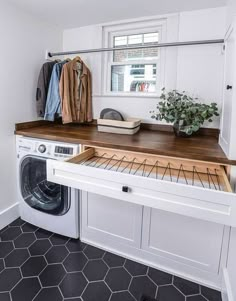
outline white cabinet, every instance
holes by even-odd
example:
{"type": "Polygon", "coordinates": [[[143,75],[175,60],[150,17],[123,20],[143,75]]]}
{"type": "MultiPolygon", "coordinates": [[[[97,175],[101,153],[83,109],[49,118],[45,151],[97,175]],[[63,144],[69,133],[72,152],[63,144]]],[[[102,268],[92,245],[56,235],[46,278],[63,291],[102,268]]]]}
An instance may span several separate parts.
{"type": "Polygon", "coordinates": [[[81,207],[81,235],[82,239],[89,240],[93,242],[101,242],[104,240],[108,242],[108,246],[114,246],[114,244],[119,243],[138,248],[140,248],[141,242],[141,237],[142,217],[143,207],[141,206],[126,202],[95,194],[82,191],[81,196],[82,196],[81,207]]]}
{"type": "Polygon", "coordinates": [[[219,271],[224,252],[224,240],[225,226],[168,212],[138,205],[104,196],[86,192],[81,192],[81,240],[85,242],[115,253],[173,273],[181,275],[195,281],[200,281],[203,283],[210,281],[216,285],[219,278],[219,271]]]}
{"type": "Polygon", "coordinates": [[[227,238],[224,233],[227,227],[224,225],[236,227],[236,195],[232,192],[224,167],[216,163],[193,161],[140,153],[89,146],[83,153],[65,162],[47,160],[47,180],[82,190],[81,211],[81,240],[121,255],[193,280],[206,284],[219,285],[220,271],[220,266],[227,244],[227,238]]]}
{"type": "Polygon", "coordinates": [[[236,159],[236,141],[235,137],[236,121],[235,114],[236,116],[236,54],[236,21],[230,28],[227,33],[225,39],[225,66],[224,87],[221,126],[220,139],[219,143],[225,152],[228,158],[234,160],[236,159]]]}
{"type": "Polygon", "coordinates": [[[203,270],[214,273],[218,273],[219,268],[222,244],[222,239],[224,231],[224,226],[217,224],[199,220],[159,210],[145,207],[144,211],[142,239],[142,249],[162,257],[172,260],[203,270]]]}

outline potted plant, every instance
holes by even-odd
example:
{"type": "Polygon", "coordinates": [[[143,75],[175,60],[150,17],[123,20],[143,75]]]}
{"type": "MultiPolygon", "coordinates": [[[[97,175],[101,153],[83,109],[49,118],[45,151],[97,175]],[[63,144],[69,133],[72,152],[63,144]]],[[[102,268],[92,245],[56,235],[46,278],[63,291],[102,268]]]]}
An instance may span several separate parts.
{"type": "Polygon", "coordinates": [[[205,121],[212,122],[213,116],[219,116],[217,104],[216,103],[212,103],[209,105],[199,102],[197,98],[190,97],[185,91],[181,92],[174,90],[167,92],[165,88],[162,88],[162,93],[160,97],[161,101],[157,105],[158,112],[153,111],[151,118],[158,120],[164,120],[168,123],[173,123],[173,129],[176,136],[189,137],[198,131],[205,121]]]}

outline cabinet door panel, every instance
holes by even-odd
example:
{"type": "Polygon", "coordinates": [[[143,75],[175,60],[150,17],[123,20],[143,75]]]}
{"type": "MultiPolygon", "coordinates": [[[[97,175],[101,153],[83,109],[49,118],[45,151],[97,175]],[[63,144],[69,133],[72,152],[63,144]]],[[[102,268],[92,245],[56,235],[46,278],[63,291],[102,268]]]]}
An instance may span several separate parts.
{"type": "Polygon", "coordinates": [[[229,158],[232,159],[236,159],[235,155],[236,147],[234,136],[234,131],[236,123],[233,115],[235,111],[235,104],[234,100],[235,96],[236,66],[236,59],[235,55],[236,47],[236,22],[235,25],[229,29],[228,33],[225,40],[225,64],[224,93],[222,109],[221,127],[220,138],[220,144],[229,158]]]}
{"type": "Polygon", "coordinates": [[[82,237],[86,236],[86,233],[94,233],[97,239],[99,235],[110,238],[110,239],[136,247],[140,247],[141,241],[142,210],[142,206],[137,205],[103,196],[92,193],[82,192],[82,237]]]}
{"type": "Polygon", "coordinates": [[[211,272],[218,273],[221,253],[221,249],[224,229],[222,225],[183,216],[155,209],[152,209],[145,207],[144,212],[143,235],[142,248],[145,250],[155,254],[161,256],[204,270],[211,272]]]}

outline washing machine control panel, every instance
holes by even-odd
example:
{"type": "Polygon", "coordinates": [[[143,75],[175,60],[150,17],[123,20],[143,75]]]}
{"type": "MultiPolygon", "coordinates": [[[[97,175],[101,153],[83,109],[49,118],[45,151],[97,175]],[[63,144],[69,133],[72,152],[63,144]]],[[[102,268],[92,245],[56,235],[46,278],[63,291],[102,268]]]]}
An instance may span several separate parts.
{"type": "Polygon", "coordinates": [[[80,151],[80,145],[65,143],[43,140],[38,140],[33,138],[19,137],[18,137],[16,141],[17,143],[17,153],[18,157],[34,154],[41,157],[50,158],[58,160],[63,160],[68,159],[73,156],[79,153],[80,151]]]}

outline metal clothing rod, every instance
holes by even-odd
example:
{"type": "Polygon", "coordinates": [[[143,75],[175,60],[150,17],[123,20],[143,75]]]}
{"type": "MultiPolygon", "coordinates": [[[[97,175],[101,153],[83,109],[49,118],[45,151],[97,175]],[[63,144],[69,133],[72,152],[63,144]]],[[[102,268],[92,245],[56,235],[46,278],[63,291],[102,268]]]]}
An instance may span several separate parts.
{"type": "Polygon", "coordinates": [[[203,45],[216,44],[222,44],[224,43],[224,39],[218,39],[214,40],[208,40],[192,41],[180,42],[168,43],[164,43],[148,45],[133,46],[125,47],[104,48],[94,49],[80,50],[74,51],[58,52],[52,53],[54,52],[48,52],[48,56],[50,57],[66,55],[70,55],[88,53],[109,52],[123,50],[143,49],[152,48],[176,47],[183,46],[203,45]]]}

